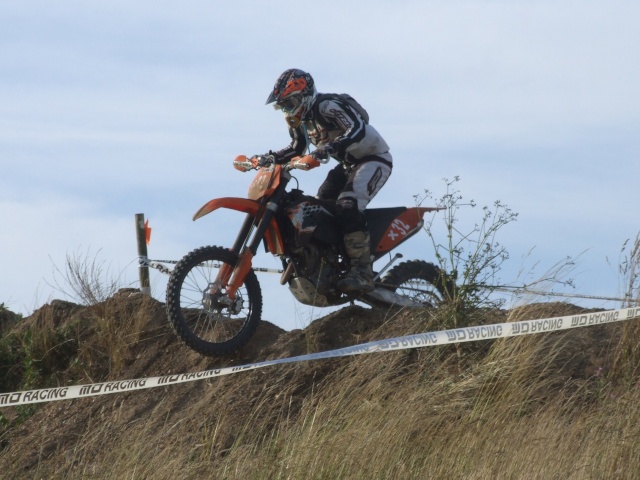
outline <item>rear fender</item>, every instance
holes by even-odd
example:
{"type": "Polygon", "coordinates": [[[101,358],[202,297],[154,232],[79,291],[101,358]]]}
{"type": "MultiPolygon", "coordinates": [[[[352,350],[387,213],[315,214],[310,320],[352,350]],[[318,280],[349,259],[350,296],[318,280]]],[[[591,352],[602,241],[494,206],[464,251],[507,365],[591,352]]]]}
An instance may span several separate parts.
{"type": "MultiPolygon", "coordinates": [[[[201,207],[193,216],[194,221],[218,209],[223,208],[234,210],[246,213],[254,217],[261,217],[264,208],[259,202],[250,199],[234,197],[225,197],[211,200],[201,207]]],[[[274,218],[271,222],[265,233],[265,240],[269,251],[275,255],[282,255],[284,252],[284,246],[280,230],[274,218]]]]}
{"type": "Polygon", "coordinates": [[[385,232],[380,239],[374,250],[376,254],[382,254],[390,251],[419,231],[424,224],[423,219],[423,215],[427,212],[440,210],[440,208],[430,207],[414,207],[407,209],[392,220],[389,224],[385,232]]]}

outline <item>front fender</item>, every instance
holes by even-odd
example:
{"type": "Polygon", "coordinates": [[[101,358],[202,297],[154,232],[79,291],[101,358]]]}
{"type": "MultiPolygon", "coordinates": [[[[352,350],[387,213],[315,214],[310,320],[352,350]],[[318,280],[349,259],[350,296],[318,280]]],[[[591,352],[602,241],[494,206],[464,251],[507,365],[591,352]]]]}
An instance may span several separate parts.
{"type": "MultiPolygon", "coordinates": [[[[245,198],[231,197],[225,197],[212,200],[203,205],[193,216],[194,221],[220,208],[225,208],[240,211],[256,217],[261,213],[261,208],[264,208],[257,201],[245,198]]],[[[284,246],[281,234],[275,219],[272,219],[265,233],[265,240],[269,251],[275,255],[282,255],[284,252],[284,246]]]]}
{"type": "Polygon", "coordinates": [[[248,213],[254,216],[257,216],[260,206],[258,202],[250,199],[233,197],[225,197],[212,200],[203,205],[193,216],[193,221],[194,221],[220,208],[226,208],[243,212],[248,213]]]}

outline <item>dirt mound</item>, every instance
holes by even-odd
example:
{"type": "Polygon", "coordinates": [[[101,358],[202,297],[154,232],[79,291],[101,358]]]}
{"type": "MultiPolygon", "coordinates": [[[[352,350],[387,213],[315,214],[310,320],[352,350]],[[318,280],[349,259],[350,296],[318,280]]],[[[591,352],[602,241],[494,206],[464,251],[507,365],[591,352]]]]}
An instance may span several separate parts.
{"type": "MultiPolygon", "coordinates": [[[[308,329],[286,332],[267,321],[262,321],[251,342],[235,354],[222,358],[208,358],[191,351],[176,338],[167,323],[163,305],[153,299],[125,290],[102,304],[86,307],[57,300],[35,312],[16,327],[15,332],[72,330],[77,344],[77,356],[65,364],[59,363],[56,375],[57,384],[78,384],[195,372],[222,367],[245,364],[271,358],[281,358],[356,344],[365,339],[365,334],[383,324],[384,312],[372,312],[359,307],[350,307],[313,323],[308,329]]],[[[150,415],[162,401],[164,411],[188,421],[199,416],[194,412],[218,401],[220,393],[224,391],[225,403],[232,404],[231,413],[243,417],[250,408],[257,391],[255,382],[245,375],[232,379],[218,379],[212,382],[196,382],[160,389],[8,409],[3,412],[7,421],[15,423],[3,436],[3,462],[18,463],[27,471],[43,463],[58,463],[60,453],[77,447],[76,441],[86,432],[89,425],[95,427],[106,421],[115,436],[137,419],[150,415]],[[36,411],[23,422],[20,414],[26,410],[36,411]]],[[[316,365],[306,365],[287,373],[287,382],[295,392],[302,394],[324,375],[316,365]]],[[[269,372],[256,373],[260,383],[269,384],[269,372]]],[[[229,432],[228,439],[235,437],[229,432]]]]}
{"type": "MultiPolygon", "coordinates": [[[[441,377],[455,364],[456,352],[452,346],[434,348],[435,353],[400,352],[387,357],[376,355],[374,360],[332,359],[269,368],[218,378],[134,392],[23,407],[2,409],[4,428],[1,441],[0,464],[26,476],[56,476],[109,478],[104,466],[114,461],[112,447],[144,443],[157,452],[171,451],[175,432],[180,432],[180,444],[193,442],[191,456],[202,453],[201,438],[210,438],[208,462],[214,462],[242,442],[248,425],[260,425],[263,432],[276,432],[285,425],[294,425],[318,392],[331,392],[336,382],[362,375],[359,386],[386,376],[392,382],[408,373],[424,375],[414,366],[429,358],[432,363],[448,358],[441,377]]],[[[6,371],[3,391],[59,385],[80,384],[194,372],[333,349],[375,340],[437,329],[442,325],[434,310],[400,312],[349,306],[312,323],[305,329],[286,332],[266,321],[262,322],[251,342],[236,354],[221,358],[206,358],[195,353],[178,341],[167,323],[163,305],[134,291],[123,290],[107,301],[91,307],[82,307],[69,302],[53,301],[13,327],[10,335],[21,339],[22,345],[15,344],[13,363],[6,371]]],[[[570,376],[589,378],[602,363],[612,329],[598,326],[562,340],[568,347],[555,364],[570,376]]],[[[526,312],[512,311],[515,316],[564,312],[573,314],[582,310],[575,306],[547,304],[526,312]]],[[[502,322],[508,313],[495,311],[486,318],[486,323],[502,322]]],[[[181,451],[180,462],[187,461],[181,451]]],[[[133,472],[124,465],[122,471],[133,472]]]]}

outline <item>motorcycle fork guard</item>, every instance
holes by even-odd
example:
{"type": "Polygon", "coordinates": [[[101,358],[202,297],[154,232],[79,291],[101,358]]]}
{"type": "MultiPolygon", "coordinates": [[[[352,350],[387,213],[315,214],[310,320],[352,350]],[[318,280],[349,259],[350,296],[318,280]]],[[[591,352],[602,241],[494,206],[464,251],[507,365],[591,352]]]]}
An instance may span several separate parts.
{"type": "Polygon", "coordinates": [[[246,276],[252,265],[252,259],[254,255],[250,249],[246,248],[240,253],[242,246],[255,224],[256,218],[248,214],[245,219],[240,232],[237,237],[233,247],[229,250],[238,255],[238,260],[235,265],[223,263],[220,268],[214,284],[219,288],[226,288],[227,294],[231,299],[235,299],[236,292],[244,282],[246,276]]]}
{"type": "Polygon", "coordinates": [[[236,292],[244,282],[246,277],[252,266],[253,252],[247,247],[241,255],[239,260],[236,266],[233,270],[227,286],[227,294],[231,299],[235,299],[236,292]]]}
{"type": "MultiPolygon", "coordinates": [[[[227,293],[230,298],[234,300],[237,291],[243,283],[248,273],[252,267],[252,260],[256,253],[259,245],[264,239],[267,231],[275,214],[278,199],[282,194],[282,190],[274,194],[273,199],[267,204],[263,215],[259,220],[251,240],[245,247],[240,255],[229,281],[227,288],[227,293]]],[[[245,221],[245,228],[248,227],[250,232],[249,222],[245,221]]],[[[239,243],[240,237],[236,243],[236,248],[239,243]]]]}

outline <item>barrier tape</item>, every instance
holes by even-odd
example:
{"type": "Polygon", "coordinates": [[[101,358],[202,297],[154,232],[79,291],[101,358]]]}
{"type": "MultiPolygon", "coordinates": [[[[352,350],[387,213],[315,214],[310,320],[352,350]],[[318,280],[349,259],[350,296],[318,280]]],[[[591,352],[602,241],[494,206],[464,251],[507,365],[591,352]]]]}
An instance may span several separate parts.
{"type": "Polygon", "coordinates": [[[640,317],[640,307],[542,319],[528,320],[429,332],[376,341],[339,349],[293,357],[264,361],[256,363],[197,372],[91,384],[40,389],[0,394],[0,407],[14,406],[104,395],[165,386],[227,375],[274,365],[340,357],[379,352],[392,351],[474,341],[485,340],[551,332],[629,320],[640,317]]]}

